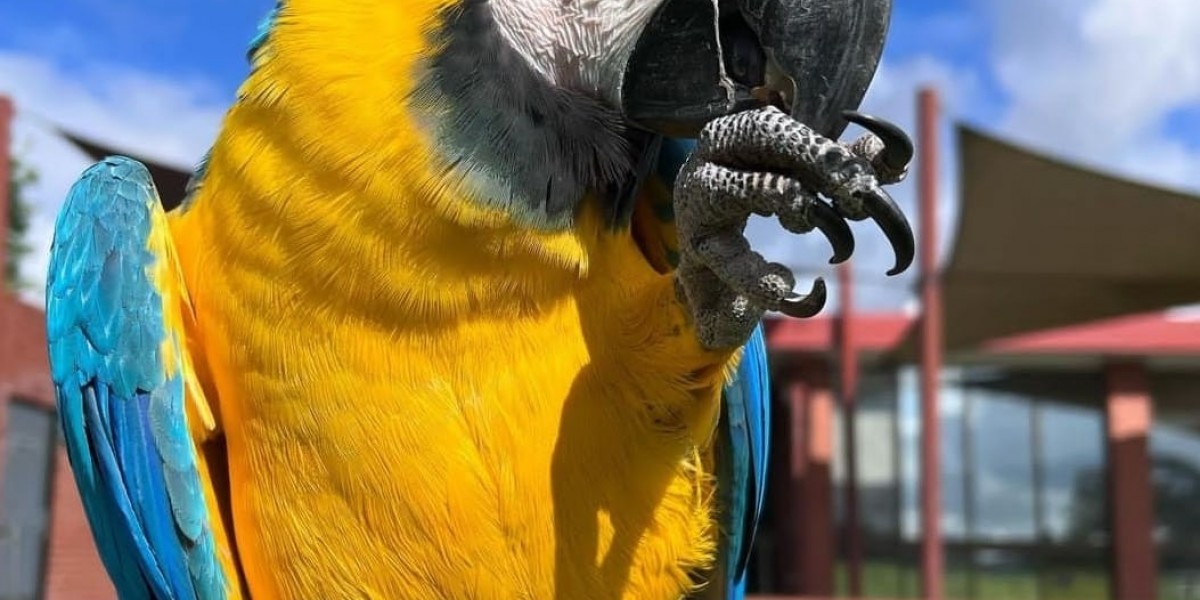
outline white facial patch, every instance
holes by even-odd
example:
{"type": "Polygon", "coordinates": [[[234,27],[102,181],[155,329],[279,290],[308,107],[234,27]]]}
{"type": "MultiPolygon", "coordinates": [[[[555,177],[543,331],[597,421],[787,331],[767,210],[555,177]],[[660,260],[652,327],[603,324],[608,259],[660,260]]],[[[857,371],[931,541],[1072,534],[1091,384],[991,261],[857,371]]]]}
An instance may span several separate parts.
{"type": "Polygon", "coordinates": [[[554,85],[601,97],[617,106],[620,101],[620,90],[625,66],[639,36],[662,0],[490,0],[489,4],[500,34],[534,69],[554,85]]]}

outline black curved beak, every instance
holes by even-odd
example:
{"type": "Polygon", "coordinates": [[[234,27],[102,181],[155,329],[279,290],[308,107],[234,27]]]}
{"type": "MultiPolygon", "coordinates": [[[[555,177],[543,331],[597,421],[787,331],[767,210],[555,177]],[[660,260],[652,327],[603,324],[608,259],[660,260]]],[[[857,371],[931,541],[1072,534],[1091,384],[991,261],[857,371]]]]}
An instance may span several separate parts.
{"type": "Polygon", "coordinates": [[[763,102],[753,90],[764,87],[780,92],[793,117],[833,140],[839,137],[848,124],[842,113],[858,107],[878,67],[890,20],[891,0],[665,0],[641,35],[627,63],[622,88],[622,109],[629,123],[670,137],[695,137],[707,121],[763,102]]]}

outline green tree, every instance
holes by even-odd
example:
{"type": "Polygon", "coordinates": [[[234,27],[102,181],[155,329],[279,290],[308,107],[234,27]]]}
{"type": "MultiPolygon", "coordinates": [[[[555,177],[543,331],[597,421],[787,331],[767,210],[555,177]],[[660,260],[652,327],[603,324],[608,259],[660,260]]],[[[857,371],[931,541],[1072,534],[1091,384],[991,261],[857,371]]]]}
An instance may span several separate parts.
{"type": "Polygon", "coordinates": [[[11,161],[11,175],[9,187],[7,251],[4,278],[5,287],[12,291],[19,291],[27,288],[30,284],[22,275],[20,267],[23,261],[33,250],[28,238],[28,234],[32,216],[32,208],[26,193],[38,180],[38,173],[14,156],[11,161]]]}

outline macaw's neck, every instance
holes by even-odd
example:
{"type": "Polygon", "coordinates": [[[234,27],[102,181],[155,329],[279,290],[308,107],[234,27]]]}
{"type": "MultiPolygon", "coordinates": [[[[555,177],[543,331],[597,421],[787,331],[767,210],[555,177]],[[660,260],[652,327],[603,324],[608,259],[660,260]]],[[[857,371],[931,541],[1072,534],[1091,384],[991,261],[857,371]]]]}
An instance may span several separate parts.
{"type": "Polygon", "coordinates": [[[549,87],[498,36],[486,3],[476,0],[451,8],[432,0],[391,3],[345,0],[340,8],[326,0],[291,0],[262,50],[212,152],[202,187],[179,220],[203,223],[205,252],[228,252],[227,261],[254,262],[262,278],[337,291],[347,304],[369,311],[415,310],[441,314],[542,301],[564,294],[595,262],[592,251],[615,225],[627,223],[640,173],[648,170],[657,151],[657,139],[623,130],[618,114],[599,101],[549,87]],[[392,6],[401,4],[412,14],[397,14],[392,6]]]}

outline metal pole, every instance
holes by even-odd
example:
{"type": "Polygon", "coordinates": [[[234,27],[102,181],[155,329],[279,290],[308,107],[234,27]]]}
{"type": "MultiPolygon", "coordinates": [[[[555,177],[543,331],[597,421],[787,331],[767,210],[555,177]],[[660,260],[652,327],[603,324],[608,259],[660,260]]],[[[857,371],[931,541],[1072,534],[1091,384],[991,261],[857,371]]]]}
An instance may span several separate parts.
{"type": "Polygon", "coordinates": [[[919,143],[920,262],[922,310],[920,348],[922,442],[921,446],[922,484],[922,578],[924,597],[928,600],[942,600],[944,563],[940,517],[942,508],[941,495],[939,407],[939,377],[942,370],[942,310],[937,262],[938,137],[939,104],[936,91],[926,87],[919,94],[919,143]]]}
{"type": "Polygon", "coordinates": [[[845,510],[843,537],[847,560],[848,592],[854,598],[862,595],[863,540],[859,514],[856,419],[859,376],[858,354],[854,332],[853,285],[852,265],[848,261],[838,266],[837,271],[840,306],[837,342],[839,355],[841,398],[843,413],[843,455],[846,467],[846,476],[843,499],[845,510]]]}

